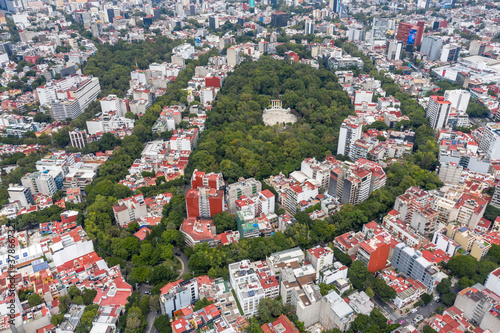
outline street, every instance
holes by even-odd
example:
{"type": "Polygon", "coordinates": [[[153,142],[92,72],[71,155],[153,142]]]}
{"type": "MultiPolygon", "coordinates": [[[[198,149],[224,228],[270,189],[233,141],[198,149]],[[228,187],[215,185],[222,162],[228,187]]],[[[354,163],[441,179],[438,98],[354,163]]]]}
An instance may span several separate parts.
{"type": "Polygon", "coordinates": [[[186,255],[179,249],[178,248],[174,248],[174,255],[181,263],[181,271],[177,279],[179,279],[183,277],[186,272],[187,274],[188,268],[188,259],[186,255]]]}
{"type": "Polygon", "coordinates": [[[147,316],[146,317],[147,326],[145,332],[148,333],[158,333],[158,331],[153,325],[155,320],[159,315],[154,312],[149,312],[147,316]]]}

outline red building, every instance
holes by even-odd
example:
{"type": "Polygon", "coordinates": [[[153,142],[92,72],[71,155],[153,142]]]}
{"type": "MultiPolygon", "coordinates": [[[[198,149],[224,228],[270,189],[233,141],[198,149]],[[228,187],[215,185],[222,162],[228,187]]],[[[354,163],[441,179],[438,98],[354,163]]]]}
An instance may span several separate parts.
{"type": "Polygon", "coordinates": [[[382,269],[386,268],[388,258],[391,246],[391,236],[384,232],[372,238],[361,243],[357,251],[356,255],[356,259],[364,262],[370,272],[374,273],[382,269]]]}
{"type": "Polygon", "coordinates": [[[408,39],[410,35],[410,31],[415,30],[415,38],[413,44],[416,46],[420,45],[422,38],[423,33],[425,24],[425,22],[421,21],[419,21],[416,25],[408,23],[402,22],[399,23],[396,39],[403,42],[404,44],[408,44],[408,39]]]}
{"type": "Polygon", "coordinates": [[[221,86],[221,78],[216,76],[209,76],[205,77],[205,87],[209,87],[220,88],[221,86]]]}
{"type": "Polygon", "coordinates": [[[221,213],[224,209],[224,192],[221,190],[206,188],[201,187],[197,189],[189,189],[185,197],[186,201],[187,217],[198,217],[209,218],[216,214],[221,213]]]}
{"type": "Polygon", "coordinates": [[[210,173],[206,174],[205,172],[195,169],[192,176],[191,181],[191,185],[192,189],[197,189],[200,187],[204,187],[217,190],[221,189],[222,185],[224,185],[223,177],[222,173],[210,173]]]}
{"type": "Polygon", "coordinates": [[[42,56],[38,55],[34,55],[36,56],[26,56],[25,55],[24,60],[29,63],[36,64],[38,63],[38,59],[42,56]]]}

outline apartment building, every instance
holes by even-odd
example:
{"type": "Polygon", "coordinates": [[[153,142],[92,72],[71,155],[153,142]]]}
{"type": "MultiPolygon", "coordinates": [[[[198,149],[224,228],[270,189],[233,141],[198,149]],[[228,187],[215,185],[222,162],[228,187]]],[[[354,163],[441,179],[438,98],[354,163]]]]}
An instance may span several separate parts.
{"type": "Polygon", "coordinates": [[[231,285],[241,306],[244,315],[250,317],[257,314],[257,308],[259,303],[262,298],[265,298],[265,293],[259,281],[258,275],[256,273],[249,260],[243,260],[243,261],[235,263],[229,265],[229,276],[231,285]]]}
{"type": "Polygon", "coordinates": [[[32,194],[36,194],[41,193],[48,196],[52,196],[56,193],[58,189],[61,189],[63,185],[63,177],[61,172],[54,170],[47,170],[43,172],[38,171],[33,173],[29,173],[22,177],[21,180],[22,185],[30,188],[32,194]]]}
{"type": "Polygon", "coordinates": [[[493,332],[498,332],[498,327],[500,327],[500,315],[497,307],[498,303],[498,296],[490,290],[479,284],[461,290],[457,295],[454,306],[463,312],[463,316],[469,321],[477,325],[484,330],[490,330],[493,332]]]}
{"type": "Polygon", "coordinates": [[[392,266],[404,274],[423,283],[429,291],[433,290],[437,278],[438,272],[422,255],[419,251],[417,251],[403,243],[398,243],[395,247],[392,259],[392,266]]]}
{"type": "Polygon", "coordinates": [[[187,217],[195,217],[210,218],[214,215],[224,211],[224,193],[222,190],[218,190],[210,188],[199,188],[197,189],[189,189],[185,196],[187,213],[187,217]]]}
{"type": "Polygon", "coordinates": [[[214,246],[214,239],[216,235],[216,228],[211,219],[199,219],[195,217],[187,217],[183,222],[180,228],[180,230],[184,237],[185,244],[188,246],[193,248],[195,245],[207,242],[210,246],[214,246]]]}
{"type": "Polygon", "coordinates": [[[346,233],[335,238],[334,243],[337,248],[344,253],[349,255],[351,257],[355,256],[360,245],[365,239],[365,235],[361,232],[356,232],[350,231],[346,233]]]}
{"type": "Polygon", "coordinates": [[[492,160],[496,160],[500,159],[500,123],[496,123],[490,122],[492,123],[487,123],[484,129],[482,137],[479,143],[479,150],[485,154],[487,159],[492,160]]]}
{"type": "Polygon", "coordinates": [[[297,212],[297,205],[301,202],[310,200],[318,195],[318,187],[313,185],[309,182],[305,182],[304,184],[298,185],[292,185],[287,188],[285,192],[286,193],[285,208],[289,213],[294,214],[297,212]]]}
{"type": "Polygon", "coordinates": [[[391,237],[387,232],[383,232],[360,243],[360,244],[356,253],[356,260],[359,260],[365,264],[370,272],[374,273],[385,268],[386,268],[389,257],[391,246],[391,237]]]}
{"type": "Polygon", "coordinates": [[[346,118],[341,125],[339,135],[339,141],[338,146],[337,153],[345,156],[349,156],[351,151],[352,147],[356,141],[362,137],[362,125],[359,121],[357,117],[351,116],[346,118]]]}
{"type": "Polygon", "coordinates": [[[240,199],[243,196],[250,198],[257,196],[262,190],[262,186],[261,182],[256,180],[253,178],[243,179],[245,178],[239,178],[237,183],[230,184],[226,187],[226,191],[228,210],[233,215],[236,211],[236,200],[240,199]]]}
{"type": "Polygon", "coordinates": [[[381,225],[388,232],[392,235],[395,240],[402,242],[411,247],[417,249],[423,245],[425,241],[425,237],[417,233],[409,228],[407,224],[403,222],[400,218],[400,213],[394,209],[384,217],[381,225]]]}
{"type": "Polygon", "coordinates": [[[22,207],[30,207],[30,206],[35,204],[32,193],[30,189],[30,187],[15,185],[10,184],[9,188],[8,189],[9,197],[11,202],[18,201],[19,201],[22,207]]]}
{"type": "Polygon", "coordinates": [[[455,204],[451,210],[448,220],[450,222],[457,222],[463,225],[467,225],[472,231],[476,228],[484,214],[487,204],[488,204],[486,200],[480,197],[477,197],[467,193],[463,193],[460,198],[455,204]]]}
{"type": "Polygon", "coordinates": [[[173,134],[170,140],[170,144],[171,150],[180,152],[183,151],[192,151],[196,147],[199,136],[199,129],[197,127],[187,130],[183,129],[175,130],[174,129],[173,134]]]}
{"type": "Polygon", "coordinates": [[[196,190],[200,187],[210,188],[212,189],[221,190],[224,185],[224,182],[222,173],[206,173],[202,171],[195,169],[191,178],[191,188],[196,190]]]}
{"type": "Polygon", "coordinates": [[[430,96],[429,102],[426,111],[426,117],[429,119],[430,125],[434,130],[439,130],[445,127],[448,122],[449,115],[451,106],[451,102],[447,101],[443,96],[430,96]]]}
{"type": "Polygon", "coordinates": [[[113,206],[113,210],[115,218],[118,224],[122,227],[126,227],[130,223],[136,221],[142,217],[146,216],[147,212],[147,207],[142,194],[138,194],[138,195],[124,199],[118,200],[117,204],[113,206]]]}
{"type": "Polygon", "coordinates": [[[190,280],[180,280],[168,283],[160,289],[160,307],[162,314],[167,315],[173,319],[173,313],[196,302],[199,298],[199,288],[197,279],[194,278],[190,280]]]}
{"type": "Polygon", "coordinates": [[[335,328],[340,330],[345,331],[349,329],[350,325],[354,320],[356,316],[355,312],[343,298],[333,290],[330,290],[330,292],[322,298],[321,302],[320,321],[321,325],[327,330],[331,330],[335,328]]]}
{"type": "Polygon", "coordinates": [[[81,150],[82,149],[88,144],[89,140],[87,132],[83,130],[76,129],[70,132],[69,131],[69,136],[71,144],[74,147],[81,150]]]}
{"type": "Polygon", "coordinates": [[[316,280],[318,280],[320,276],[320,272],[326,267],[330,267],[333,263],[334,256],[331,248],[327,247],[322,247],[318,245],[314,248],[306,250],[306,259],[315,267],[316,271],[316,280]]]}

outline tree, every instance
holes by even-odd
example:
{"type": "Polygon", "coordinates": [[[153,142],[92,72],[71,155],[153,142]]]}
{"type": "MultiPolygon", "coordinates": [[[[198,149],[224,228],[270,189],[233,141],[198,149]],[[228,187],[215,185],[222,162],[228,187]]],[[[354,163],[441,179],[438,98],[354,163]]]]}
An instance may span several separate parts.
{"type": "Polygon", "coordinates": [[[59,299],[59,311],[64,314],[68,311],[71,301],[70,297],[67,295],[63,296],[62,295],[59,299]]]}
{"type": "Polygon", "coordinates": [[[365,285],[372,275],[368,270],[364,264],[364,263],[358,260],[353,262],[349,270],[348,271],[348,277],[349,279],[352,283],[353,287],[359,290],[365,290],[365,285]]]}
{"type": "Polygon", "coordinates": [[[426,293],[421,296],[421,300],[422,300],[424,304],[430,303],[433,299],[433,296],[430,294],[429,294],[426,293]]]}
{"type": "Polygon", "coordinates": [[[449,292],[449,293],[443,295],[441,299],[445,305],[449,306],[453,305],[456,297],[456,294],[454,293],[449,292]]]}
{"type": "Polygon", "coordinates": [[[352,263],[352,260],[349,255],[346,254],[339,250],[338,248],[334,247],[334,255],[336,259],[340,261],[344,265],[349,267],[352,263]]]}
{"type": "Polygon", "coordinates": [[[431,327],[432,326],[426,325],[423,328],[423,333],[439,333],[431,327]]]}
{"type": "Polygon", "coordinates": [[[204,308],[209,305],[214,303],[213,299],[212,301],[211,299],[210,301],[205,298],[202,299],[197,301],[194,306],[193,311],[197,311],[204,308]]]}
{"type": "Polygon", "coordinates": [[[436,287],[436,291],[441,294],[445,294],[449,292],[451,288],[451,280],[449,279],[443,279],[436,287]]]}
{"type": "Polygon", "coordinates": [[[161,315],[154,321],[154,325],[157,330],[161,333],[170,333],[172,332],[170,322],[169,316],[167,315],[161,315]]]}
{"type": "Polygon", "coordinates": [[[43,301],[40,295],[35,293],[36,294],[29,295],[27,299],[30,306],[31,307],[37,306],[43,303],[43,301]]]}
{"type": "Polygon", "coordinates": [[[51,321],[52,324],[57,327],[58,326],[64,321],[64,315],[63,313],[59,313],[52,316],[51,321]]]}
{"type": "Polygon", "coordinates": [[[228,230],[236,230],[236,218],[232,216],[229,212],[220,212],[222,213],[215,214],[212,218],[213,222],[216,227],[216,229],[217,233],[221,233],[228,230]]]}

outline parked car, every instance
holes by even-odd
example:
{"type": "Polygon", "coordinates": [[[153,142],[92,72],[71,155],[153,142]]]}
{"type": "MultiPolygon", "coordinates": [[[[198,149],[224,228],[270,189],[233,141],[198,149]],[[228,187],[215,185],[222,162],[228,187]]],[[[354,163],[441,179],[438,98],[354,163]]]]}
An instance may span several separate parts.
{"type": "Polygon", "coordinates": [[[418,309],[416,308],[413,309],[409,312],[413,313],[416,313],[418,309]]]}

